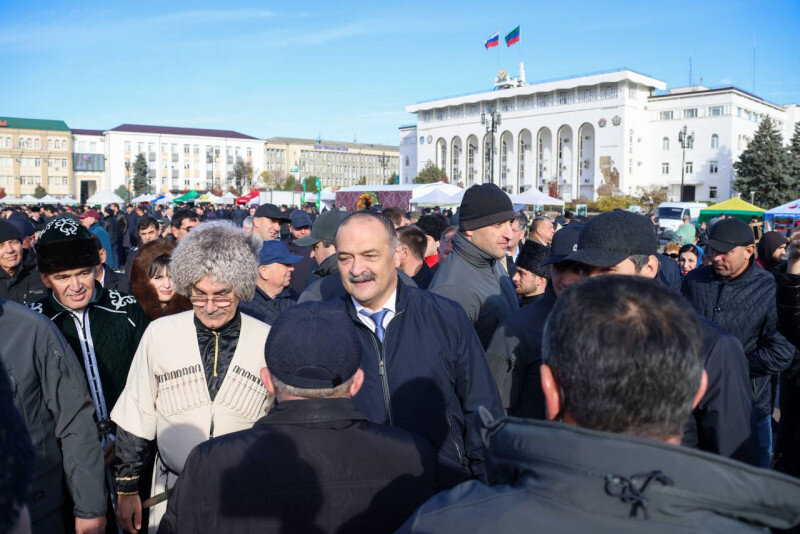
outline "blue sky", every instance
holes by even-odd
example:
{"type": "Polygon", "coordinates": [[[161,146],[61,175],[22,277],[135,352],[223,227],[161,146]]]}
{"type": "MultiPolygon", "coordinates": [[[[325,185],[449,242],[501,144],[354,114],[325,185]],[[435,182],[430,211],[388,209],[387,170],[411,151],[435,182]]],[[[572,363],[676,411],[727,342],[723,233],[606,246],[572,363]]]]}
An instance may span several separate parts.
{"type": "Polygon", "coordinates": [[[404,109],[407,104],[443,96],[489,89],[498,65],[515,75],[520,58],[525,62],[528,82],[625,66],[666,81],[669,86],[687,85],[689,56],[693,57],[693,77],[710,86],[735,85],[749,91],[753,89],[753,46],[756,50],[756,94],[775,103],[800,103],[800,1],[765,2],[707,1],[637,2],[468,2],[313,2],[49,2],[0,0],[0,115],[66,120],[72,128],[112,128],[124,122],[231,129],[259,137],[281,136],[316,137],[320,132],[325,139],[397,144],[399,125],[415,121],[404,109]],[[521,44],[484,51],[483,40],[497,30],[503,35],[520,24],[521,44]]]}

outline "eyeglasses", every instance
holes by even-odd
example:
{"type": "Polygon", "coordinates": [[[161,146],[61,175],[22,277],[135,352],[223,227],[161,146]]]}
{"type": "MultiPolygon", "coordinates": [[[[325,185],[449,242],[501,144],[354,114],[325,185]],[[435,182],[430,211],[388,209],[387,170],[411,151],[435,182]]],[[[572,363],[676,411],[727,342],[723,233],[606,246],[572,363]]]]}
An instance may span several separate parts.
{"type": "Polygon", "coordinates": [[[679,254],[675,253],[671,253],[667,256],[673,259],[675,259],[679,258],[679,254]]]}
{"type": "Polygon", "coordinates": [[[196,295],[191,295],[189,298],[190,302],[195,306],[204,307],[209,300],[217,307],[221,308],[230,306],[233,301],[233,297],[229,297],[217,296],[211,297],[196,295]]]}

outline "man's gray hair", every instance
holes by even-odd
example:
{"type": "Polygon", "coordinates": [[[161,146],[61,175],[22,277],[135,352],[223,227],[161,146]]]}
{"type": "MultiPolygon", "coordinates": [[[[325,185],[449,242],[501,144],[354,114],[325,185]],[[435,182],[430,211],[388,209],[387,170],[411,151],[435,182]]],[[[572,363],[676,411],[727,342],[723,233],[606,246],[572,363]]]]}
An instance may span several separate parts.
{"type": "Polygon", "coordinates": [[[177,293],[188,297],[192,286],[206,276],[210,276],[216,283],[229,286],[240,300],[251,300],[255,292],[259,264],[258,255],[262,242],[259,237],[244,231],[228,221],[215,221],[202,223],[193,228],[180,242],[172,255],[170,268],[177,293]]]}

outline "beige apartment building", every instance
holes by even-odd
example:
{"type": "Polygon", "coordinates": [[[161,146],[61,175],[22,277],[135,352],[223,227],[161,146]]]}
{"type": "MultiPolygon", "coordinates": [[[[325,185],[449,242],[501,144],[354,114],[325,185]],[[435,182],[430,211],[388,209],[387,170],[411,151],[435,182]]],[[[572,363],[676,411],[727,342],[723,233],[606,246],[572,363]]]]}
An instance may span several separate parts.
{"type": "Polygon", "coordinates": [[[64,121],[5,117],[0,117],[0,188],[4,188],[7,195],[12,195],[18,198],[27,195],[33,195],[38,186],[43,187],[48,194],[59,197],[75,195],[72,177],[72,136],[70,130],[64,121]]]}
{"type": "Polygon", "coordinates": [[[323,187],[342,187],[358,184],[362,177],[366,177],[366,183],[372,185],[385,185],[395,173],[399,174],[400,164],[400,156],[399,147],[385,145],[277,137],[266,139],[264,150],[264,170],[269,172],[272,180],[283,180],[291,173],[299,181],[311,176],[319,177],[323,187]]]}

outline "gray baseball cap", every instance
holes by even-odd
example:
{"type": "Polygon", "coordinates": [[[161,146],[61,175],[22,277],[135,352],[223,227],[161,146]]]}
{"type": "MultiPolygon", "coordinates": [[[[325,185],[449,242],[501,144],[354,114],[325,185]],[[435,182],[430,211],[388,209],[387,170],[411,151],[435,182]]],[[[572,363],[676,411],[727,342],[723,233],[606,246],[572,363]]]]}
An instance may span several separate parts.
{"type": "Polygon", "coordinates": [[[312,226],[310,234],[307,236],[296,240],[295,244],[299,246],[311,246],[321,241],[333,241],[337,231],[341,223],[350,213],[338,210],[331,210],[318,216],[312,226]]]}

